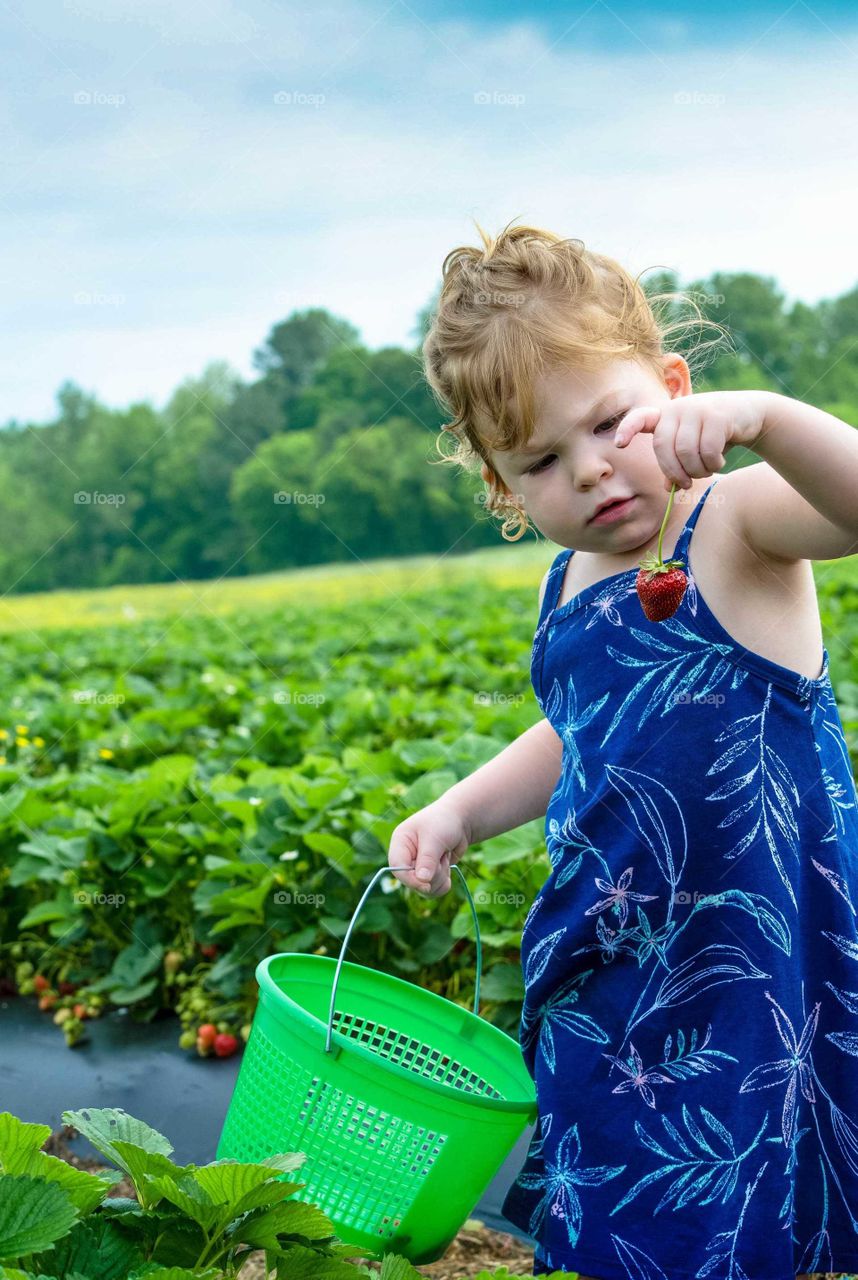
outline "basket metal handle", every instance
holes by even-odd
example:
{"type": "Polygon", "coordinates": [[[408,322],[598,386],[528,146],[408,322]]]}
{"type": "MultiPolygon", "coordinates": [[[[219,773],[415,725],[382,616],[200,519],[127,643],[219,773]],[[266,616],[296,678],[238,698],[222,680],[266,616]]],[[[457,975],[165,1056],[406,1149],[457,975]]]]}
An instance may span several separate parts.
{"type": "MultiPolygon", "coordinates": [[[[413,870],[412,865],[394,867],[384,866],[376,872],[363,894],[353,914],[343,941],[334,976],[332,990],[325,1048],[330,1053],[336,992],[341,968],[351,933],[361,908],[380,877],[385,874],[397,870],[413,870]]],[[[457,871],[468,899],[474,924],[477,952],[477,956],[474,1001],[474,1014],[478,1016],[480,983],[482,962],[480,930],[474,901],[464,875],[458,865],[453,863],[451,867],[457,871]]]]}

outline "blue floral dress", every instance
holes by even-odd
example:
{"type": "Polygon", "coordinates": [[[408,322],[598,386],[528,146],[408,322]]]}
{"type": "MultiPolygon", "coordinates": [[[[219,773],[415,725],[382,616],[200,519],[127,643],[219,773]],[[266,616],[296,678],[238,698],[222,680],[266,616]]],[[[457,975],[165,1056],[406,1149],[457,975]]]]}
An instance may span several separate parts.
{"type": "Polygon", "coordinates": [[[534,1274],[571,1269],[605,1280],[785,1280],[803,1271],[858,1271],[858,797],[825,649],[822,673],[812,680],[740,645],[716,619],[695,586],[688,544],[712,481],[675,542],[690,581],[677,613],[660,623],[646,619],[635,590],[636,567],[592,584],[556,608],[571,550],[561,550],[550,570],[533,644],[531,678],[538,702],[563,743],[561,775],[546,812],[546,842],[553,870],[536,896],[523,927],[521,958],[525,987],[519,1042],[537,1093],[539,1119],[523,1166],[507,1193],[502,1213],[536,1240],[534,1274]]]}

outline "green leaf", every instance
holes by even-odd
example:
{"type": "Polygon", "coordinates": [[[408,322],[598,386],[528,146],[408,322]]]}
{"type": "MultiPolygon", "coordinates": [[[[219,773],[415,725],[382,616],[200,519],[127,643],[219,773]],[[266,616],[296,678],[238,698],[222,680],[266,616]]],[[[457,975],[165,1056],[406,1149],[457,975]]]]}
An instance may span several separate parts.
{"type": "Polygon", "coordinates": [[[121,1175],[114,1171],[114,1176],[103,1174],[93,1174],[73,1166],[66,1161],[43,1152],[39,1152],[32,1158],[28,1168],[20,1171],[57,1184],[65,1191],[82,1216],[90,1213],[101,1204],[113,1184],[121,1175]]]}
{"type": "Polygon", "coordinates": [[[338,836],[323,832],[307,832],[301,837],[309,849],[323,854],[336,862],[343,863],[346,867],[350,866],[354,858],[354,852],[352,846],[345,840],[338,836]]]}
{"type": "Polygon", "coordinates": [[[42,1272],[53,1272],[65,1278],[76,1275],[92,1280],[124,1280],[130,1270],[145,1261],[138,1241],[122,1232],[110,1221],[101,1216],[76,1223],[68,1234],[54,1244],[50,1250],[32,1259],[35,1271],[42,1272]]]}
{"type": "Polygon", "coordinates": [[[18,923],[19,930],[31,927],[51,921],[71,921],[73,917],[72,905],[70,901],[54,898],[36,904],[18,923]]]}
{"type": "Polygon", "coordinates": [[[425,772],[431,769],[441,768],[449,762],[449,748],[444,744],[439,743],[435,738],[428,739],[416,739],[397,743],[394,749],[395,753],[401,761],[410,767],[425,772]]]}
{"type": "Polygon", "coordinates": [[[150,946],[136,937],[131,944],[120,951],[114,962],[109,976],[115,985],[124,988],[133,989],[140,985],[147,976],[160,968],[164,954],[164,947],[159,943],[150,946]]]}
{"type": "Polygon", "coordinates": [[[155,1203],[148,1194],[147,1180],[156,1178],[162,1175],[174,1177],[184,1172],[184,1168],[177,1166],[165,1154],[146,1150],[138,1144],[117,1138],[112,1141],[117,1160],[121,1162],[121,1166],[131,1178],[138,1192],[145,1197],[147,1206],[151,1206],[155,1203]]]}
{"type": "Polygon", "coordinates": [[[177,789],[184,787],[187,783],[196,766],[196,760],[193,756],[182,754],[173,754],[159,757],[155,762],[148,766],[147,771],[148,780],[177,789]]]}
{"type": "Polygon", "coordinates": [[[409,809],[421,808],[436,800],[458,781],[456,774],[448,769],[426,773],[421,777],[405,791],[402,797],[403,804],[409,809]]]}
{"type": "Polygon", "coordinates": [[[391,1252],[383,1257],[380,1270],[380,1280],[416,1280],[421,1275],[406,1258],[391,1252]]]}
{"type": "Polygon", "coordinates": [[[544,838],[543,829],[538,820],[533,820],[512,830],[491,838],[480,846],[481,858],[486,867],[492,868],[523,859],[539,848],[541,842],[544,838]]]}
{"type": "Polygon", "coordinates": [[[13,1261],[24,1255],[47,1249],[52,1243],[66,1234],[78,1217],[78,1212],[66,1193],[58,1185],[24,1175],[17,1176],[2,1174],[0,1178],[0,1262],[7,1260],[13,1261]]]}
{"type": "Polygon", "coordinates": [[[128,1280],[172,1280],[213,1280],[223,1274],[219,1268],[207,1268],[203,1270],[191,1270],[176,1266],[166,1267],[155,1264],[150,1264],[143,1268],[139,1268],[128,1276],[128,1280]]]}
{"type": "Polygon", "coordinates": [[[448,927],[438,921],[430,921],[422,930],[419,943],[414,949],[414,954],[420,963],[428,966],[436,963],[449,953],[454,943],[454,939],[448,927]]]}
{"type": "Polygon", "coordinates": [[[112,1002],[117,1005],[130,1005],[148,997],[157,987],[159,979],[155,977],[134,987],[109,986],[110,993],[112,1002]]]}
{"type": "Polygon", "coordinates": [[[335,1234],[332,1222],[317,1205],[297,1201],[277,1205],[241,1220],[230,1230],[229,1235],[237,1242],[255,1245],[262,1248],[277,1248],[279,1235],[295,1235],[310,1239],[327,1239],[335,1234]]]}
{"type": "MultiPolygon", "coordinates": [[[[357,1280],[364,1272],[353,1263],[336,1257],[328,1257],[308,1246],[294,1244],[281,1251],[269,1251],[274,1256],[277,1280],[357,1280]]],[[[373,1277],[377,1277],[378,1272],[370,1272],[373,1277]]],[[[367,1252],[362,1246],[362,1257],[367,1252]]],[[[419,1280],[425,1279],[420,1275],[419,1280]]]]}
{"type": "Polygon", "coordinates": [[[190,1175],[175,1179],[168,1175],[161,1175],[148,1181],[147,1188],[153,1195],[166,1200],[177,1207],[189,1218],[198,1224],[207,1235],[211,1235],[214,1228],[222,1224],[223,1207],[214,1204],[201,1187],[194,1182],[190,1175]]]}
{"type": "Polygon", "coordinates": [[[149,1153],[169,1156],[173,1151],[172,1144],[164,1136],[144,1122],[129,1115],[121,1108],[89,1108],[76,1111],[63,1111],[62,1116],[63,1123],[74,1127],[106,1157],[131,1175],[113,1144],[118,1140],[131,1143],[149,1153]]]}
{"type": "Polygon", "coordinates": [[[256,1163],[284,1172],[293,1172],[299,1170],[306,1160],[306,1152],[290,1152],[288,1153],[278,1153],[265,1158],[256,1163]]]}
{"type": "Polygon", "coordinates": [[[278,1171],[270,1166],[263,1166],[258,1164],[226,1161],[218,1161],[192,1170],[191,1177],[204,1192],[212,1204],[233,1206],[253,1190],[278,1178],[278,1171]]]}
{"type": "Polygon", "coordinates": [[[494,1002],[513,1001],[521,1001],[524,996],[524,985],[522,971],[520,965],[500,963],[495,965],[482,977],[480,990],[481,998],[494,1002]]]}
{"type": "Polygon", "coordinates": [[[0,1117],[0,1171],[9,1174],[24,1173],[33,1155],[37,1153],[51,1134],[50,1126],[24,1122],[9,1112],[1,1112],[0,1117]]]}

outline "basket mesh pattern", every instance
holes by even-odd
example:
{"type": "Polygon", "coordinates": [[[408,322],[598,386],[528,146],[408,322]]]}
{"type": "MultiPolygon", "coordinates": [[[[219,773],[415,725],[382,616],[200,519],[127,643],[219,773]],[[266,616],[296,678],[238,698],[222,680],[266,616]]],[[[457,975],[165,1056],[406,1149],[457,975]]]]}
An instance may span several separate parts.
{"type": "Polygon", "coordinates": [[[254,1161],[278,1152],[304,1152],[307,1160],[296,1172],[283,1175],[285,1180],[307,1183],[294,1199],[316,1203],[342,1228],[369,1229],[382,1240],[393,1235],[416,1198],[448,1135],[412,1123],[389,1111],[377,1108],[315,1075],[275,1045],[259,1027],[255,1027],[246,1047],[241,1070],[241,1090],[236,1090],[227,1118],[221,1143],[233,1159],[254,1161]]]}
{"type": "Polygon", "coordinates": [[[426,1079],[448,1085],[464,1091],[498,1099],[504,1096],[479,1075],[462,1063],[419,1040],[361,1016],[336,1011],[333,1023],[335,1029],[380,1055],[426,1079]]]}

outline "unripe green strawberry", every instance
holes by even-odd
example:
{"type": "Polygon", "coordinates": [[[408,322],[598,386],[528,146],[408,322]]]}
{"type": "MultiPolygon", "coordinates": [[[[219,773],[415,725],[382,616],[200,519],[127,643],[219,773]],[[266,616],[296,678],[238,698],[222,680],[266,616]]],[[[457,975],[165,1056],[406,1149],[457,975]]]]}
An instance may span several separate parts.
{"type": "Polygon", "coordinates": [[[196,1043],[196,1035],[193,1030],[189,1030],[182,1033],[179,1039],[179,1046],[183,1049],[188,1050],[194,1048],[196,1043]]]}
{"type": "Polygon", "coordinates": [[[183,963],[184,959],[183,953],[175,949],[167,952],[164,958],[164,969],[168,974],[172,974],[176,973],[183,963]]]}

